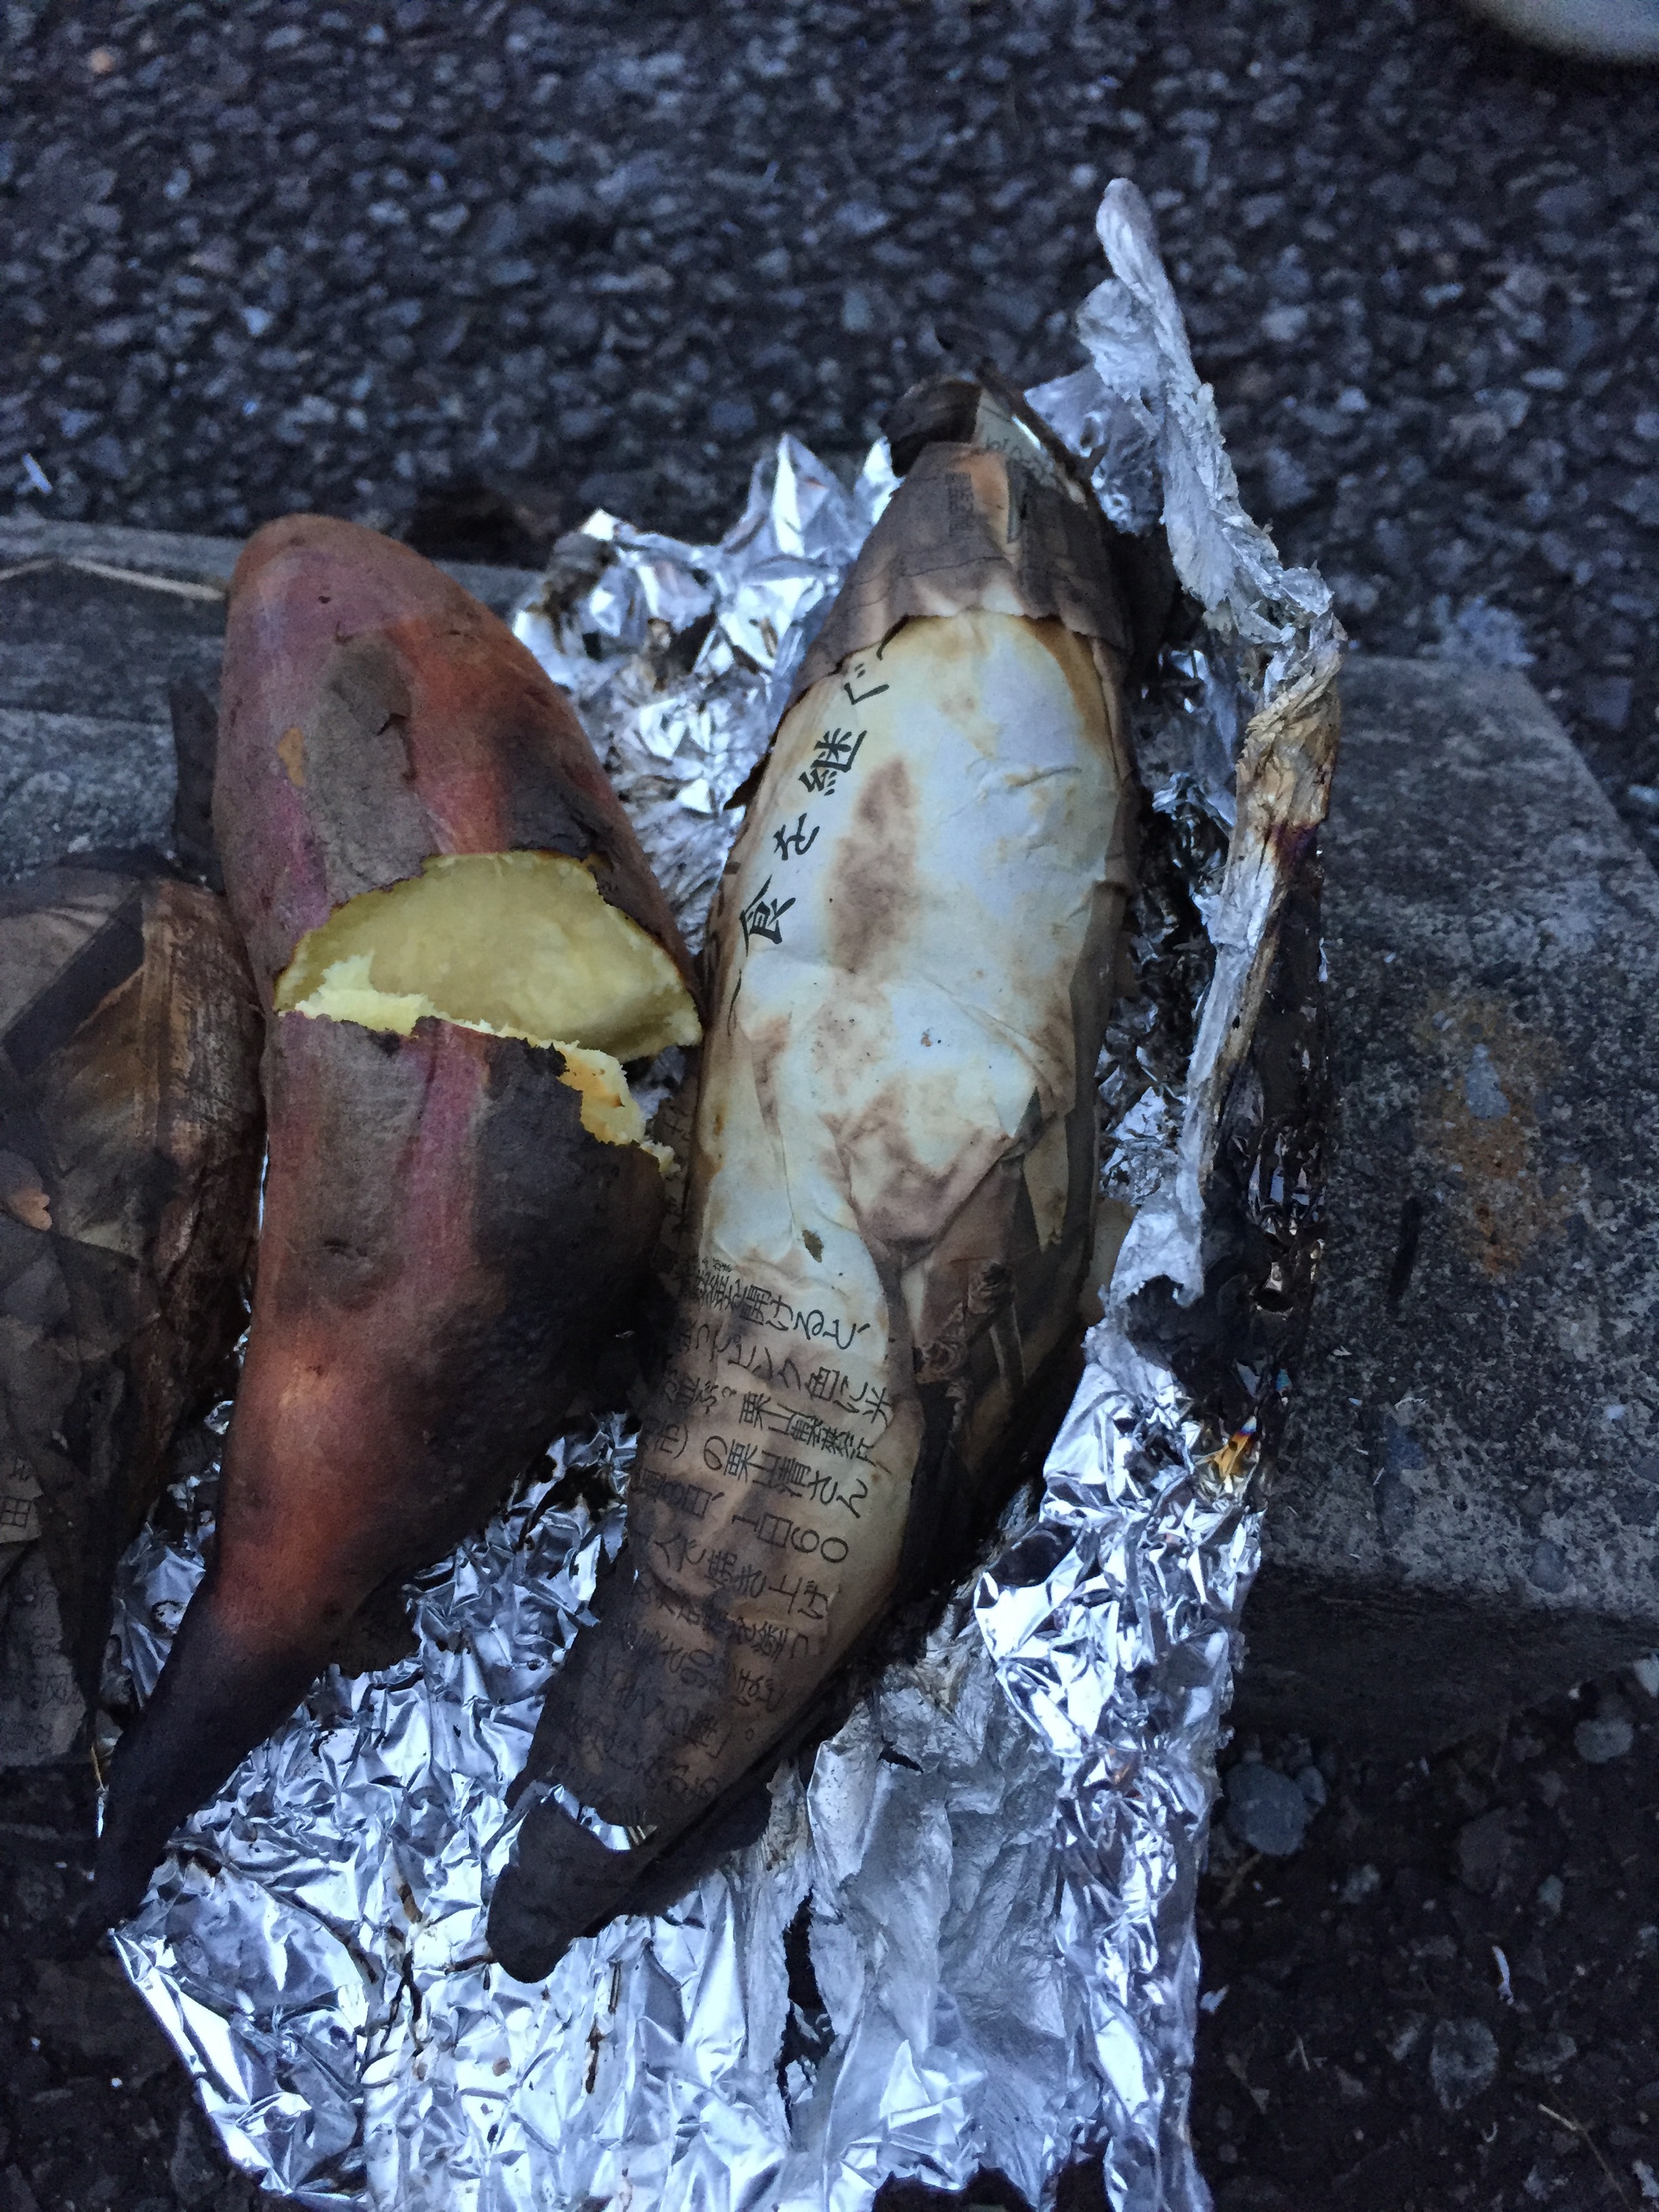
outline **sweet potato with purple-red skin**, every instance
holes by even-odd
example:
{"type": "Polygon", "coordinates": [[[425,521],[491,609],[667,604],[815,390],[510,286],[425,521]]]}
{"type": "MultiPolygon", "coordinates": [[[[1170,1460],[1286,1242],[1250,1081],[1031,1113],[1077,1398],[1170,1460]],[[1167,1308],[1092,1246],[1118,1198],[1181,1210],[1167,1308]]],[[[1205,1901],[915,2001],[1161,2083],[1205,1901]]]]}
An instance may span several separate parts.
{"type": "Polygon", "coordinates": [[[355,526],[302,515],[267,526],[246,549],[232,583],[214,817],[227,884],[264,1007],[270,1158],[251,1336],[228,1446],[216,1552],[148,1709],[116,1753],[97,1875],[100,1911],[112,1919],[134,1910],[169,1836],[299,1700],[375,1594],[453,1546],[544,1446],[580,1398],[656,1243],[665,1176],[619,1065],[698,1036],[689,962],[667,907],[571,708],[502,623],[418,555],[355,526]]]}

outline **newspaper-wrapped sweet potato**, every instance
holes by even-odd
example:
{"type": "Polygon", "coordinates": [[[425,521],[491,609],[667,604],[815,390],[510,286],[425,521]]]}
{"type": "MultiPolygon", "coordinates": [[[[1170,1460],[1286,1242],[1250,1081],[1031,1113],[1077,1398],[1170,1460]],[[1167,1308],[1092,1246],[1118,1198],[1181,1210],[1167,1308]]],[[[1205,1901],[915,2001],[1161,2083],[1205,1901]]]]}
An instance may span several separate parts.
{"type": "Polygon", "coordinates": [[[551,1689],[527,1771],[541,1785],[490,1912],[491,1945],[514,1975],[544,1973],[572,1938],[632,1903],[656,1902],[735,1829],[735,1806],[807,1719],[830,1678],[902,1595],[962,1566],[1036,1392],[1076,1348],[1098,1186],[1094,1085],[1128,876],[1132,796],[1121,682],[1131,638],[1109,532],[1091,495],[1022,409],[976,384],[953,379],[915,394],[892,442],[907,478],[872,533],[803,670],[724,878],[709,928],[717,972],[697,1109],[674,1351],[644,1424],[623,1560],[551,1689]]]}
{"type": "Polygon", "coordinates": [[[226,1454],[216,1551],[149,1706],[117,1749],[100,1853],[96,1905],[108,1920],[134,1910],[173,1826],[210,1798],[338,1652],[374,1595],[453,1547],[544,1445],[584,1390],[659,1234],[665,1173],[623,1067],[700,1035],[686,952],[643,855],[568,704],[500,621],[416,553],[354,525],[301,515],[268,526],[244,551],[231,590],[214,815],[226,884],[267,1016],[264,1074],[270,1153],[252,1324],[226,1454]]]}
{"type": "Polygon", "coordinates": [[[179,1420],[220,1382],[242,1320],[240,1287],[251,1253],[259,1159],[257,1006],[235,932],[222,899],[143,860],[62,866],[0,889],[0,1610],[9,1613],[0,1698],[0,1761],[24,1761],[65,1751],[99,1686],[116,1559],[160,1492],[179,1420]]]}

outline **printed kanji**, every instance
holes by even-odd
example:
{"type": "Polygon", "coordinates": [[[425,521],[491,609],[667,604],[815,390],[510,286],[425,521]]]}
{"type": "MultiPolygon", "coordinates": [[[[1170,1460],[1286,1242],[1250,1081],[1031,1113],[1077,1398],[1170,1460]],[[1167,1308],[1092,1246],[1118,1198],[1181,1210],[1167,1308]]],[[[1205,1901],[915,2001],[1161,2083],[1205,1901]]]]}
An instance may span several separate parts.
{"type": "Polygon", "coordinates": [[[867,732],[830,728],[824,731],[817,740],[812,760],[797,779],[811,793],[830,795],[836,791],[838,776],[851,770],[867,732]]]}
{"type": "Polygon", "coordinates": [[[890,1423],[892,1417],[892,1402],[890,1395],[884,1387],[867,1382],[861,1385],[858,1395],[842,1401],[847,1410],[861,1414],[866,1419],[872,1422],[879,1420],[884,1427],[890,1423]]]}
{"type": "Polygon", "coordinates": [[[815,1580],[782,1577],[765,1587],[786,1600],[788,1613],[814,1622],[827,1621],[830,1595],[819,1588],[815,1580]]]}
{"type": "Polygon", "coordinates": [[[739,914],[738,920],[744,933],[746,950],[756,937],[763,938],[775,944],[781,944],[781,917],[797,902],[793,897],[778,900],[770,897],[770,877],[739,914]]]}
{"type": "Polygon", "coordinates": [[[764,1572],[760,1567],[745,1565],[737,1553],[729,1549],[709,1554],[705,1563],[705,1573],[713,1587],[728,1590],[740,1597],[751,1597],[757,1595],[764,1586],[764,1572]]]}

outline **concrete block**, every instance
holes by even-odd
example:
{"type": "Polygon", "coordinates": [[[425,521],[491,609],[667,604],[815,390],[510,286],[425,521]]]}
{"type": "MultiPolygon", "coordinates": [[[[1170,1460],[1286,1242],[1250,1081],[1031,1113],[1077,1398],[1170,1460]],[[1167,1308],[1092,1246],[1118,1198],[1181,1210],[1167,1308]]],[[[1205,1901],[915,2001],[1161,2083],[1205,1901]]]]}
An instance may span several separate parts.
{"type": "Polygon", "coordinates": [[[1328,946],[1340,1116],[1328,1193],[1328,1240],[1310,1339],[1267,1519],[1265,1564],[1248,1608],[1239,1720],[1409,1751],[1445,1741],[1659,1644],[1659,877],[1636,848],[1558,721],[1518,673],[1355,657],[1344,678],[1344,743],[1326,839],[1328,946]]]}
{"type": "MultiPolygon", "coordinates": [[[[76,849],[138,842],[166,844],[173,805],[174,774],[167,693],[170,684],[182,678],[216,695],[224,621],[223,591],[240,548],[235,541],[52,522],[27,515],[0,519],[0,877],[13,875],[76,849]]],[[[536,579],[531,573],[456,563],[449,572],[497,612],[505,613],[536,579]]]]}
{"type": "Polygon", "coordinates": [[[170,724],[0,707],[0,873],[9,875],[49,863],[70,850],[139,842],[166,848],[175,772],[170,724]]]}

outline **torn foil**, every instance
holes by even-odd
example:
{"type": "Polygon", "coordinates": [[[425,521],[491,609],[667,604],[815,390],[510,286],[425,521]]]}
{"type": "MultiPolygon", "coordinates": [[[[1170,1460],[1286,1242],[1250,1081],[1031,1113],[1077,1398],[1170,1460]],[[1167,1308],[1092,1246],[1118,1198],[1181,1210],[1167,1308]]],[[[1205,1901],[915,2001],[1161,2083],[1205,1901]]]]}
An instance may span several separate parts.
{"type": "MultiPolygon", "coordinates": [[[[1138,193],[1115,183],[1098,223],[1115,272],[1082,313],[1091,366],[1031,395],[1126,527],[1162,525],[1204,623],[1155,673],[1137,716],[1153,813],[1133,929],[1140,990],[1115,1019],[1102,1080],[1107,1191],[1135,1214],[1036,1508],[1012,1508],[1000,1557],[953,1601],[915,1662],[890,1668],[810,1767],[780,1771],[767,1833],[659,1920],[623,1920],[573,1948],[545,1984],[510,1982],[483,1950],[483,1899],[512,1845],[504,1790],[520,1765],[547,1677],[581,1624],[600,1551],[618,1543],[631,1439],[616,1420],[564,1445],[509,1510],[416,1586],[417,1655],[380,1675],[328,1679],[180,1840],[118,1948],[185,2059],[231,2155],[302,2205],[357,2212],[496,2212],[637,2201],[672,2212],[862,2212],[890,2175],[954,2189],[995,2166],[1038,2203],[1069,2165],[1097,2158],[1115,2212],[1196,2212],[1208,2202],[1185,2128],[1198,1984],[1193,1912],[1242,1604],[1258,1559],[1260,1471],[1280,1413],[1316,1255],[1322,1085],[1314,838],[1334,752],[1337,631],[1318,578],[1285,570],[1244,514],[1138,193]]],[[[594,516],[519,620],[520,633],[574,695],[693,936],[736,825],[724,810],[760,753],[840,580],[891,484],[880,448],[852,495],[789,438],[756,474],[744,519],[719,546],[690,546],[594,516]]],[[[177,1501],[196,1528],[144,1536],[127,1561],[119,1650],[136,1692],[152,1683],[199,1565],[211,1482],[177,1501]]]]}

